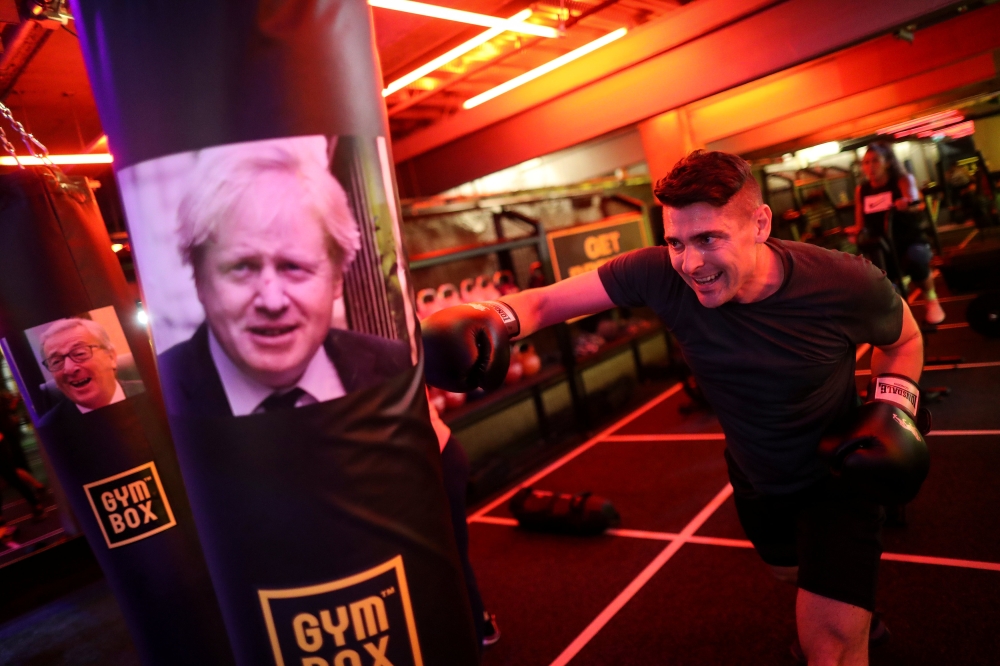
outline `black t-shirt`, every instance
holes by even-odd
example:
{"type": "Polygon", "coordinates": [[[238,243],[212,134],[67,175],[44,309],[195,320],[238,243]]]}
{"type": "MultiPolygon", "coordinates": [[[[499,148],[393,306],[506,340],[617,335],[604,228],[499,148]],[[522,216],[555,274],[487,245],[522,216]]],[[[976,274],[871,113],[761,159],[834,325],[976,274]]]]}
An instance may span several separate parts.
{"type": "Polygon", "coordinates": [[[826,473],[815,452],[822,435],[849,412],[856,399],[855,358],[857,344],[888,345],[898,340],[902,327],[902,303],[884,273],[864,258],[807,244],[768,239],[768,244],[776,251],[784,266],[784,281],[775,293],[760,301],[746,304],[730,302],[716,308],[702,307],[695,293],[672,268],[667,247],[646,248],[622,255],[601,266],[598,273],[611,300],[619,306],[651,306],[679,342],[698,384],[712,405],[725,432],[730,455],[758,494],[785,494],[806,487],[826,473]]]}

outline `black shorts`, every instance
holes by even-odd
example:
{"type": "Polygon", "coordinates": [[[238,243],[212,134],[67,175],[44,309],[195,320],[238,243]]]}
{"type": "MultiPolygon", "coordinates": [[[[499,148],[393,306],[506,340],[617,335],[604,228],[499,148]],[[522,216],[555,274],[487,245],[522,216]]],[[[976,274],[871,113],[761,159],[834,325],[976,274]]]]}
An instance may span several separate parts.
{"type": "Polygon", "coordinates": [[[847,492],[831,477],[800,491],[785,495],[761,495],[748,492],[749,484],[726,451],[726,456],[735,492],[734,499],[741,524],[758,553],[767,564],[781,567],[799,566],[797,587],[816,594],[874,611],[878,567],[882,551],[881,532],[885,513],[879,505],[866,501],[847,492]]]}

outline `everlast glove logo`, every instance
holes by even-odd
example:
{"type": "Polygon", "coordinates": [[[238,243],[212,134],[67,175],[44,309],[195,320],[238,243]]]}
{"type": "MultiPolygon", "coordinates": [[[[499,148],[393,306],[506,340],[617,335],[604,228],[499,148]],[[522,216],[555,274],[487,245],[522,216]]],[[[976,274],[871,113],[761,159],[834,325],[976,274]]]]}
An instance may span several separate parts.
{"type": "Polygon", "coordinates": [[[116,548],[150,536],[174,526],[176,522],[166,497],[154,463],[150,462],[128,471],[85,485],[84,488],[109,548],[116,548]]]}
{"type": "Polygon", "coordinates": [[[347,578],[309,587],[275,590],[259,590],[259,596],[277,666],[422,666],[422,659],[401,555],[379,566],[347,578]]]}

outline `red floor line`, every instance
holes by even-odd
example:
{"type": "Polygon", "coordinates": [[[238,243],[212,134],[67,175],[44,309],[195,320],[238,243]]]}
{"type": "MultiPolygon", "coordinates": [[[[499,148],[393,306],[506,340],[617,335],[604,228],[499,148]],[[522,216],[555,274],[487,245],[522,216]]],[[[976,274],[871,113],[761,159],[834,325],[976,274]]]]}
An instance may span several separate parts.
{"type": "MultiPolygon", "coordinates": [[[[923,371],[936,371],[947,370],[970,369],[996,367],[1000,367],[1000,362],[978,362],[976,363],[946,364],[935,364],[924,366],[923,371]]],[[[871,369],[856,370],[856,376],[867,376],[871,374],[871,369]]]]}
{"type": "Polygon", "coordinates": [[[1000,563],[985,562],[960,559],[923,556],[903,554],[887,553],[882,553],[882,560],[934,565],[994,571],[1000,572],[1000,563]]]}
{"type": "Polygon", "coordinates": [[[679,534],[677,539],[672,541],[588,626],[552,663],[551,666],[563,666],[575,657],[586,645],[648,581],[661,569],[686,542],[732,494],[733,490],[731,484],[727,484],[716,496],[679,534]]]}
{"type": "MultiPolygon", "coordinates": [[[[978,294],[973,294],[969,295],[965,295],[941,297],[937,299],[939,303],[953,302],[967,300],[972,300],[978,297],[978,294]]],[[[914,306],[926,305],[927,301],[925,300],[917,300],[910,304],[914,306]]]]}
{"type": "Polygon", "coordinates": [[[615,528],[617,529],[609,529],[604,532],[610,535],[625,538],[630,538],[650,540],[667,541],[673,541],[679,538],[678,533],[669,533],[652,531],[615,528]]]}
{"type": "Polygon", "coordinates": [[[648,434],[626,435],[610,435],[603,440],[606,442],[649,442],[672,441],[686,442],[691,441],[716,441],[725,439],[724,433],[670,433],[668,434],[648,434]]]}
{"type": "MultiPolygon", "coordinates": [[[[30,514],[26,514],[17,518],[7,521],[6,525],[15,525],[28,520],[34,517],[30,514]]],[[[56,510],[56,506],[50,506],[44,508],[44,515],[56,510]]]]}
{"type": "Polygon", "coordinates": [[[467,520],[470,523],[489,524],[503,526],[516,527],[519,522],[515,519],[511,518],[488,516],[480,516],[478,517],[471,517],[467,520]]]}
{"type": "Polygon", "coordinates": [[[753,545],[749,540],[699,536],[693,536],[687,539],[688,542],[697,544],[752,549],[753,545]]]}
{"type": "Polygon", "coordinates": [[[857,347],[856,356],[856,361],[860,361],[861,358],[868,352],[871,347],[870,343],[864,343],[857,347]]]}
{"type": "Polygon", "coordinates": [[[979,362],[969,363],[947,364],[934,364],[924,367],[924,371],[937,370],[960,369],[972,369],[979,368],[996,367],[1000,366],[1000,361],[995,361],[991,362],[979,362]]]}
{"type": "Polygon", "coordinates": [[[678,383],[667,389],[662,393],[578,447],[526,480],[522,482],[472,514],[469,519],[482,517],[510,498],[520,489],[531,485],[594,446],[616,430],[624,426],[675,394],[682,389],[682,384],[678,383]]]}
{"type": "Polygon", "coordinates": [[[928,329],[937,331],[955,329],[969,327],[969,322],[959,322],[957,323],[940,324],[934,325],[928,329]]]}
{"type": "Polygon", "coordinates": [[[979,228],[975,228],[957,247],[958,252],[959,251],[963,250],[974,237],[979,233],[979,228]]]}
{"type": "Polygon", "coordinates": [[[921,288],[917,288],[907,296],[907,300],[908,304],[913,305],[917,298],[922,292],[921,288]]]}
{"type": "MultiPolygon", "coordinates": [[[[670,433],[664,434],[611,435],[605,438],[605,442],[679,442],[702,441],[718,441],[726,439],[724,433],[670,433]]],[[[1000,435],[1000,430],[932,430],[928,435],[949,436],[983,436],[1000,435]]]]}
{"type": "MultiPolygon", "coordinates": [[[[607,529],[606,534],[617,537],[661,541],[679,542],[749,549],[754,547],[749,540],[691,535],[686,537],[676,533],[640,530],[622,529],[607,529]]],[[[1000,571],[1000,563],[951,558],[946,558],[896,553],[883,553],[881,559],[888,561],[895,561],[911,563],[995,571],[1000,571]]],[[[517,520],[506,518],[482,517],[473,522],[512,527],[517,525],[517,520]]]]}
{"type": "Polygon", "coordinates": [[[928,435],[941,436],[995,436],[1000,435],[1000,430],[933,430],[928,433],[928,435]]]}
{"type": "Polygon", "coordinates": [[[61,533],[65,530],[58,528],[58,529],[25,542],[21,543],[12,541],[8,542],[16,545],[0,552],[0,558],[19,549],[33,544],[61,533]]]}

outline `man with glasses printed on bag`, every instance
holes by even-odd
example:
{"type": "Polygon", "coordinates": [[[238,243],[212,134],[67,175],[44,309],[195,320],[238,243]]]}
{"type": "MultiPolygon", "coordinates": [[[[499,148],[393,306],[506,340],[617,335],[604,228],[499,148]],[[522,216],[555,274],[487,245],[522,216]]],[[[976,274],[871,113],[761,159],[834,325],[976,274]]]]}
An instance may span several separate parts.
{"type": "MultiPolygon", "coordinates": [[[[57,387],[80,413],[87,413],[95,409],[119,402],[143,390],[142,383],[137,381],[120,382],[117,378],[117,354],[105,329],[93,320],[77,318],[59,320],[50,325],[40,337],[42,363],[52,375],[57,387]]],[[[60,404],[53,412],[61,411],[69,406],[60,404]]]]}

